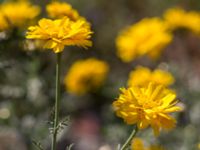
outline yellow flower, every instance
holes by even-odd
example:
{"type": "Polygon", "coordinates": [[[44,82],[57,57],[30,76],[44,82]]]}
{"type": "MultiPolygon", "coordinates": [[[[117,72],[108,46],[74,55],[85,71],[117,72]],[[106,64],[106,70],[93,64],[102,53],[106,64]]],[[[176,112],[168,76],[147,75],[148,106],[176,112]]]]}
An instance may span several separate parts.
{"type": "Polygon", "coordinates": [[[160,146],[156,145],[152,145],[147,148],[145,146],[142,140],[143,139],[138,138],[134,138],[132,144],[132,146],[131,150],[164,150],[164,148],[160,146]]]}
{"type": "Polygon", "coordinates": [[[33,19],[37,16],[38,16],[40,12],[40,8],[37,6],[32,5],[27,1],[21,1],[17,2],[7,2],[0,5],[0,10],[4,15],[7,19],[11,25],[11,26],[18,27],[24,26],[27,22],[32,20],[33,19]]]}
{"type": "Polygon", "coordinates": [[[147,55],[151,58],[155,59],[159,57],[163,48],[167,46],[171,41],[172,39],[172,35],[167,31],[167,27],[165,23],[161,19],[157,18],[145,18],[139,22],[129,27],[122,30],[116,40],[117,51],[117,55],[125,62],[129,62],[136,58],[137,57],[139,57],[143,55],[147,55]]]}
{"type": "Polygon", "coordinates": [[[71,93],[81,95],[86,93],[92,90],[96,89],[101,86],[104,82],[106,78],[109,68],[108,64],[105,62],[94,58],[90,58],[85,60],[80,60],[74,63],[69,70],[69,71],[66,75],[65,80],[65,84],[67,91],[69,91],[71,93]]]}
{"type": "Polygon", "coordinates": [[[4,30],[8,29],[9,26],[7,21],[5,17],[2,13],[1,11],[0,13],[0,31],[4,31],[4,30]]]}
{"type": "Polygon", "coordinates": [[[132,140],[132,144],[131,147],[132,145],[131,150],[146,150],[144,146],[143,141],[139,138],[135,138],[132,140]]]}
{"type": "Polygon", "coordinates": [[[65,16],[69,17],[70,19],[74,21],[80,18],[79,14],[78,13],[75,9],[73,9],[71,5],[65,2],[53,2],[51,3],[46,6],[46,10],[48,14],[51,18],[61,18],[65,16]]]}
{"type": "Polygon", "coordinates": [[[76,21],[72,21],[68,18],[64,17],[65,18],[54,20],[46,19],[42,19],[39,21],[38,26],[32,26],[28,28],[28,30],[26,38],[40,40],[43,44],[44,42],[43,47],[48,49],[52,49],[56,53],[63,51],[65,45],[66,46],[80,46],[85,48],[92,45],[92,42],[89,40],[91,36],[92,32],[91,32],[89,23],[81,19],[76,21]]]}
{"type": "Polygon", "coordinates": [[[193,11],[187,12],[184,10],[180,8],[169,8],[164,14],[164,18],[170,29],[173,30],[180,28],[184,28],[193,31],[195,33],[200,33],[200,26],[199,28],[200,20],[200,14],[197,12],[193,11]]]}
{"type": "Polygon", "coordinates": [[[116,112],[117,116],[123,118],[126,123],[131,125],[133,124],[137,124],[138,129],[143,129],[148,127],[148,125],[152,127],[156,136],[159,135],[161,128],[168,130],[173,128],[176,124],[176,120],[171,116],[168,114],[174,112],[179,111],[182,109],[179,107],[174,105],[179,101],[175,100],[176,96],[176,94],[165,88],[161,85],[157,85],[152,83],[147,84],[149,85],[143,88],[135,86],[131,87],[127,89],[122,88],[121,91],[122,92],[117,100],[113,102],[113,106],[116,112]]]}
{"type": "Polygon", "coordinates": [[[165,86],[169,86],[173,84],[175,80],[173,76],[169,72],[159,69],[155,69],[157,70],[151,71],[149,68],[138,66],[135,70],[131,71],[129,76],[128,83],[127,81],[128,86],[141,86],[141,87],[146,85],[150,82],[153,82],[157,84],[161,84],[165,86]]]}

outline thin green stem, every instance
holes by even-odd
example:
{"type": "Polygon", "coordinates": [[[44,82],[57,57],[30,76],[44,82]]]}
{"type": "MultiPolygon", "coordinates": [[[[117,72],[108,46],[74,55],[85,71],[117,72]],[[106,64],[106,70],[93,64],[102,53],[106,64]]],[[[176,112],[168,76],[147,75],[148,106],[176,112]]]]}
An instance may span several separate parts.
{"type": "Polygon", "coordinates": [[[136,125],[129,137],[123,145],[120,150],[126,150],[131,144],[132,139],[134,138],[138,131],[138,129],[136,125]]]}
{"type": "Polygon", "coordinates": [[[56,86],[55,101],[54,119],[53,134],[51,149],[52,150],[56,150],[56,143],[57,137],[58,127],[57,129],[58,123],[59,110],[60,104],[60,78],[61,62],[61,54],[63,53],[59,52],[61,53],[57,53],[56,56],[56,86]]]}

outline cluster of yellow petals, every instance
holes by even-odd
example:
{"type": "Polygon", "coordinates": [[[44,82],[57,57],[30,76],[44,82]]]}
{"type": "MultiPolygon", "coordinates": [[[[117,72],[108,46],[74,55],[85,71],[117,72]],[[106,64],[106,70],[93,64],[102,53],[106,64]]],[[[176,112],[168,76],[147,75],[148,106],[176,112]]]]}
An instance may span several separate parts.
{"type": "Polygon", "coordinates": [[[27,1],[18,1],[14,2],[6,2],[0,5],[0,12],[2,15],[6,20],[9,25],[9,26],[14,27],[21,27],[25,25],[27,23],[33,19],[37,16],[38,16],[40,12],[40,8],[37,6],[33,5],[27,1]]]}
{"type": "Polygon", "coordinates": [[[65,2],[55,2],[57,1],[53,2],[49,4],[46,6],[46,10],[49,16],[49,17],[54,18],[61,18],[66,16],[70,18],[70,19],[74,21],[79,19],[80,17],[78,12],[76,11],[78,10],[73,9],[71,5],[65,2]]]}
{"type": "Polygon", "coordinates": [[[169,8],[164,14],[164,18],[170,29],[173,30],[181,28],[187,29],[197,34],[199,34],[200,32],[200,26],[199,28],[200,20],[200,13],[194,11],[190,11],[188,12],[181,8],[169,8]]]}
{"type": "Polygon", "coordinates": [[[137,66],[135,70],[131,71],[129,77],[127,84],[129,86],[138,86],[142,87],[146,85],[150,82],[154,82],[156,84],[161,84],[166,87],[171,85],[173,84],[175,80],[171,73],[168,72],[160,69],[156,69],[152,71],[148,68],[147,67],[137,66]]]}
{"type": "Polygon", "coordinates": [[[43,47],[47,49],[52,49],[56,53],[62,52],[65,46],[78,46],[86,48],[87,47],[92,45],[92,42],[89,40],[91,36],[92,32],[90,28],[90,25],[86,20],[80,19],[76,21],[73,21],[66,17],[63,17],[65,18],[53,20],[44,18],[40,20],[39,21],[38,25],[29,27],[27,33],[26,38],[30,39],[34,39],[39,40],[42,44],[43,42],[43,47]]]}
{"type": "Polygon", "coordinates": [[[117,116],[123,118],[126,123],[131,125],[133,124],[137,124],[138,129],[143,129],[148,127],[149,126],[153,127],[154,135],[159,135],[160,131],[162,128],[168,130],[174,128],[176,124],[176,120],[170,115],[170,113],[179,111],[182,109],[178,106],[176,106],[177,102],[175,93],[161,85],[154,84],[149,82],[148,86],[142,87],[133,86],[127,89],[123,88],[121,89],[121,93],[122,92],[117,100],[113,102],[113,106],[115,111],[116,111],[117,116]]]}
{"type": "Polygon", "coordinates": [[[66,75],[65,79],[65,83],[67,91],[74,94],[81,95],[98,88],[103,84],[107,76],[108,70],[109,72],[109,67],[107,63],[103,61],[94,58],[90,58],[85,60],[80,60],[74,63],[71,67],[66,75]]]}
{"type": "Polygon", "coordinates": [[[146,148],[142,140],[143,139],[138,138],[134,138],[132,142],[131,149],[132,150],[164,150],[164,148],[160,146],[156,145],[152,145],[146,148]]]}
{"type": "Polygon", "coordinates": [[[125,62],[129,62],[133,60],[137,57],[139,57],[143,55],[146,55],[153,59],[155,59],[159,57],[162,50],[164,48],[170,43],[172,39],[172,35],[167,30],[167,26],[165,22],[160,19],[155,17],[156,18],[146,18],[131,26],[122,30],[116,40],[117,51],[117,55],[125,62]]]}

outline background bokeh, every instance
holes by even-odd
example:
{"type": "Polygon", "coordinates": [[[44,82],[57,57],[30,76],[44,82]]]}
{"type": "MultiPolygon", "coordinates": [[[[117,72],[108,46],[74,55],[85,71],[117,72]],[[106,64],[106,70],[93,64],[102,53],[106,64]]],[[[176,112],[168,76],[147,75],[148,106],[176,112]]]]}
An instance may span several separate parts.
{"type": "MultiPolygon", "coordinates": [[[[130,133],[132,126],[125,125],[122,119],[116,117],[112,109],[111,103],[118,97],[120,87],[125,87],[129,72],[137,65],[143,65],[152,68],[159,67],[168,70],[174,75],[176,82],[173,88],[176,90],[185,110],[177,115],[178,125],[174,130],[168,133],[164,132],[157,138],[154,138],[152,131],[147,129],[139,133],[137,137],[141,137],[148,143],[157,143],[169,150],[195,150],[199,148],[197,146],[200,141],[200,46],[200,37],[190,32],[176,32],[173,41],[164,51],[161,58],[157,61],[152,61],[145,57],[140,58],[130,63],[123,63],[116,55],[115,39],[121,29],[136,22],[145,17],[162,16],[163,12],[168,8],[179,6],[187,10],[191,10],[200,11],[200,0],[194,0],[108,0],[68,0],[69,3],[91,22],[94,33],[92,37],[93,46],[87,50],[81,48],[71,47],[66,48],[62,57],[62,81],[70,66],[77,60],[86,58],[95,57],[105,61],[109,63],[110,69],[107,80],[104,86],[97,91],[80,96],[73,95],[66,92],[62,83],[62,97],[60,118],[64,118],[70,115],[71,119],[69,125],[59,135],[59,146],[58,150],[64,150],[67,145],[74,143],[74,150],[95,150],[99,149],[103,150],[116,149],[117,145],[123,142],[130,133]]],[[[7,37],[4,33],[0,33],[0,137],[0,150],[35,150],[32,140],[40,142],[48,150],[50,146],[49,122],[51,118],[53,108],[55,93],[55,54],[49,50],[44,51],[27,49],[27,42],[24,37],[26,29],[21,31],[10,33],[11,35],[7,37]]],[[[41,6],[43,10],[40,17],[45,17],[45,5],[50,1],[46,0],[33,0],[32,2],[41,6]]]]}

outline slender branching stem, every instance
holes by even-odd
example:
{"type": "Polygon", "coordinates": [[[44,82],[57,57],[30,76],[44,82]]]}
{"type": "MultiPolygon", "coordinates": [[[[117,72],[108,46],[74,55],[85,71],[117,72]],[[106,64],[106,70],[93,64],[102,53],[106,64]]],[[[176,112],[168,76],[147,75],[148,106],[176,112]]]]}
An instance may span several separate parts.
{"type": "Polygon", "coordinates": [[[54,119],[53,134],[51,149],[52,150],[56,150],[56,144],[58,129],[58,121],[60,100],[60,78],[61,62],[61,54],[63,53],[59,52],[61,53],[57,53],[56,56],[56,86],[55,101],[54,119]]]}
{"type": "Polygon", "coordinates": [[[127,150],[127,149],[131,144],[132,139],[134,138],[138,131],[138,129],[136,125],[135,127],[126,141],[123,145],[120,150],[127,150]]]}

